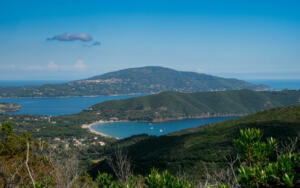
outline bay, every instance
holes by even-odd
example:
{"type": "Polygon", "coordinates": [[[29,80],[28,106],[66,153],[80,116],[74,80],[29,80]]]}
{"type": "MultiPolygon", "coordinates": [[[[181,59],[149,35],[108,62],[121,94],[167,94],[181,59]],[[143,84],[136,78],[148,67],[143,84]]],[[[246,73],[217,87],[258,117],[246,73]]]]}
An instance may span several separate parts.
{"type": "MultiPolygon", "coordinates": [[[[78,97],[56,98],[27,98],[5,99],[0,99],[0,102],[9,102],[16,103],[22,105],[22,109],[17,112],[10,112],[13,114],[25,114],[48,115],[53,116],[69,114],[77,113],[95,104],[110,100],[116,100],[134,97],[143,96],[141,95],[125,95],[123,96],[112,96],[90,97],[78,97]]],[[[259,79],[254,80],[247,80],[250,82],[256,84],[264,84],[269,86],[275,90],[292,89],[300,89],[300,79],[279,79],[275,80],[259,79]]],[[[4,80],[0,80],[0,86],[20,86],[36,85],[50,84],[63,83],[67,81],[49,80],[51,81],[32,81],[4,80]]]]}
{"type": "Polygon", "coordinates": [[[59,84],[68,82],[69,81],[61,80],[0,80],[0,86],[4,86],[5,87],[10,86],[8,87],[13,86],[40,86],[46,84],[59,84]]]}
{"type": "Polygon", "coordinates": [[[238,118],[237,116],[232,116],[230,117],[217,117],[205,118],[187,119],[170,121],[153,123],[145,122],[120,122],[104,123],[93,125],[92,128],[94,130],[105,134],[113,137],[122,138],[130,137],[131,136],[141,134],[155,135],[157,136],[177,131],[189,128],[200,126],[202,125],[215,123],[238,118]]]}
{"type": "Polygon", "coordinates": [[[123,95],[121,96],[108,96],[86,97],[77,97],[55,98],[1,98],[0,103],[3,102],[14,103],[19,104],[23,107],[19,111],[15,112],[9,112],[9,114],[21,114],[42,115],[55,116],[62,115],[78,113],[85,109],[87,109],[91,106],[95,104],[110,100],[119,100],[133,97],[144,96],[142,95],[123,95]]]}

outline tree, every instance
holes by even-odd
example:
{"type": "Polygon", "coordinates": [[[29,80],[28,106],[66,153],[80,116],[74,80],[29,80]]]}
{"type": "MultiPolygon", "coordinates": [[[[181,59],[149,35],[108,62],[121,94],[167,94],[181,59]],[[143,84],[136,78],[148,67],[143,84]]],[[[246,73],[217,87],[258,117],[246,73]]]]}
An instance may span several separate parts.
{"type": "Polygon", "coordinates": [[[52,166],[47,158],[39,154],[39,145],[37,141],[33,139],[31,135],[27,133],[23,133],[21,136],[14,134],[13,130],[13,126],[11,122],[4,122],[1,128],[1,134],[3,139],[0,143],[0,186],[3,187],[30,186],[35,187],[36,183],[41,183],[45,185],[53,184],[54,180],[49,172],[50,172],[53,167],[52,166]]]}
{"type": "Polygon", "coordinates": [[[268,138],[266,142],[262,141],[262,132],[258,129],[247,129],[243,130],[239,130],[241,135],[239,139],[234,140],[235,146],[241,155],[242,163],[238,170],[240,175],[239,180],[238,180],[241,187],[248,187],[246,188],[255,187],[295,187],[300,185],[300,159],[299,155],[290,152],[282,155],[276,156],[275,154],[277,146],[277,141],[273,138],[268,138]],[[274,158],[272,161],[272,156],[274,158]]]}

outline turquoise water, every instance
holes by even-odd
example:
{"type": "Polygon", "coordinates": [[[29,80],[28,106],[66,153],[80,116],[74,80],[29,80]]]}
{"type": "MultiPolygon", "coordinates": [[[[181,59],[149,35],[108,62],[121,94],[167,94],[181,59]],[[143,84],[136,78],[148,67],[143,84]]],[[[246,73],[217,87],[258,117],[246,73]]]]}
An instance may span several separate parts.
{"type": "Polygon", "coordinates": [[[92,129],[114,137],[120,138],[124,138],[129,137],[133,135],[136,135],[145,133],[149,135],[155,135],[157,136],[177,131],[198,126],[208,124],[220,122],[232,119],[239,118],[235,116],[230,117],[222,117],[206,118],[188,119],[172,121],[162,122],[158,123],[138,122],[125,122],[105,123],[99,124],[92,126],[92,129]]]}
{"type": "Polygon", "coordinates": [[[23,114],[46,115],[54,116],[61,115],[78,113],[85,109],[86,109],[95,104],[110,100],[117,100],[129,98],[134,97],[143,96],[141,95],[125,95],[123,96],[110,96],[88,97],[79,97],[57,98],[20,98],[4,99],[0,99],[0,102],[7,102],[20,104],[23,107],[19,111],[15,112],[10,112],[10,114],[23,114]]]}

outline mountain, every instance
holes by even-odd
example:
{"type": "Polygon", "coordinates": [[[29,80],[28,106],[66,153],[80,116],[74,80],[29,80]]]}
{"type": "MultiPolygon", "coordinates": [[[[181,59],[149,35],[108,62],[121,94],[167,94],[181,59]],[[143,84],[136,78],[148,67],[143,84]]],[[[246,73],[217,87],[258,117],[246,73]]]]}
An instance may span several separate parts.
{"type": "Polygon", "coordinates": [[[241,89],[262,90],[269,90],[270,88],[266,86],[252,84],[241,80],[233,79],[228,79],[199,73],[178,71],[172,69],[161,67],[152,67],[133,68],[112,72],[82,80],[74,81],[62,84],[48,84],[40,86],[7,87],[0,87],[0,97],[53,97],[76,96],[114,95],[121,95],[141,93],[156,93],[164,91],[197,92],[202,91],[237,90],[241,89]]]}
{"type": "Polygon", "coordinates": [[[263,91],[241,90],[236,90],[232,91],[199,92],[194,93],[164,92],[147,96],[122,100],[107,101],[93,106],[82,113],[87,114],[82,116],[90,116],[94,115],[96,118],[105,120],[114,119],[134,121],[161,121],[174,119],[207,117],[244,115],[275,107],[293,105],[299,104],[300,100],[300,91],[293,90],[277,91],[263,91]]]}
{"type": "MultiPolygon", "coordinates": [[[[226,166],[228,161],[225,158],[230,156],[234,158],[236,155],[233,145],[233,139],[239,138],[239,130],[247,128],[257,128],[262,129],[265,137],[274,137],[279,140],[286,140],[290,137],[294,137],[300,134],[300,105],[296,106],[280,107],[260,112],[242,118],[228,121],[184,130],[162,136],[149,136],[145,135],[135,136],[117,142],[113,146],[123,149],[127,154],[134,166],[135,172],[147,174],[151,168],[155,167],[161,170],[166,169],[175,174],[179,171],[184,172],[188,175],[196,176],[198,178],[207,172],[205,170],[217,170],[222,167],[226,166]]],[[[106,160],[103,160],[92,168],[89,173],[96,174],[98,170],[111,172],[106,160]]],[[[103,159],[114,154],[114,150],[107,152],[103,159]]],[[[299,150],[300,143],[294,147],[299,150]]]]}

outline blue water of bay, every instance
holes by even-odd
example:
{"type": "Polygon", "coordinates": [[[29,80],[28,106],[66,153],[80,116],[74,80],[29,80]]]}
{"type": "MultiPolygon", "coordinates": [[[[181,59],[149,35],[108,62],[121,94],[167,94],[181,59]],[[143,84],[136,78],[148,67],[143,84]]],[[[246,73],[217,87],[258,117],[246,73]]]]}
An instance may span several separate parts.
{"type": "Polygon", "coordinates": [[[92,129],[113,137],[121,138],[125,138],[134,135],[143,134],[145,133],[149,135],[155,135],[157,136],[177,131],[198,126],[220,122],[232,119],[239,118],[235,116],[230,117],[217,117],[207,118],[187,119],[170,121],[154,123],[144,122],[123,122],[103,123],[92,126],[92,129]]]}
{"type": "Polygon", "coordinates": [[[0,86],[40,86],[46,84],[59,84],[68,82],[69,81],[59,80],[0,80],[0,86]]]}
{"type": "MultiPolygon", "coordinates": [[[[60,115],[77,113],[95,104],[103,102],[109,100],[116,100],[134,97],[143,96],[141,95],[127,95],[123,96],[112,96],[90,97],[80,97],[58,98],[28,98],[6,99],[0,99],[0,102],[7,102],[16,103],[22,105],[22,109],[17,112],[11,112],[14,114],[27,114],[48,115],[55,116],[60,115]]],[[[289,89],[300,89],[300,79],[296,79],[292,80],[247,80],[250,82],[256,84],[263,84],[267,85],[276,90],[289,89]]],[[[0,81],[0,86],[19,86],[38,85],[49,84],[64,83],[65,81],[12,81],[4,81],[0,81]]]]}
{"type": "Polygon", "coordinates": [[[43,115],[56,116],[61,115],[78,113],[85,109],[87,109],[91,106],[95,104],[110,100],[119,100],[133,97],[144,96],[142,95],[125,95],[121,96],[108,96],[86,97],[77,97],[55,98],[0,98],[0,102],[6,102],[19,104],[23,107],[19,111],[15,112],[9,112],[9,114],[24,114],[43,115]]]}

